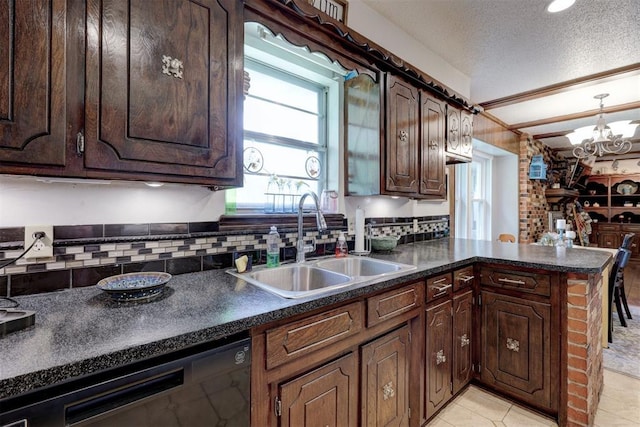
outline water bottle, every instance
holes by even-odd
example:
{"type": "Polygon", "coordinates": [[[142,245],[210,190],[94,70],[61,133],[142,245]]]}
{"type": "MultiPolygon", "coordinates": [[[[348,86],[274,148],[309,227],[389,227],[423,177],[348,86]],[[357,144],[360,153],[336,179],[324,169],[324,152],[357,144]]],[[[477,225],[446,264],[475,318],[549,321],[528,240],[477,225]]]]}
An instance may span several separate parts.
{"type": "Polygon", "coordinates": [[[267,267],[275,267],[279,266],[280,262],[279,255],[279,245],[280,237],[276,226],[271,226],[270,231],[267,237],[267,267]]]}

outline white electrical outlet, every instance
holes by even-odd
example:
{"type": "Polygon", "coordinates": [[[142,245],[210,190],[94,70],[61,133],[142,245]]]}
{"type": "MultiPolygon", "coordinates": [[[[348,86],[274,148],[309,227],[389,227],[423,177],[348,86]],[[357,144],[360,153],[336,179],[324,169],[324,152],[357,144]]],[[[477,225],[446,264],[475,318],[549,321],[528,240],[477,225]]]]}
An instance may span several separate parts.
{"type": "Polygon", "coordinates": [[[348,225],[348,229],[347,234],[350,235],[355,235],[355,217],[348,217],[347,221],[348,225]]]}
{"type": "Polygon", "coordinates": [[[36,240],[33,233],[40,232],[44,232],[45,236],[36,242],[31,249],[25,254],[24,258],[27,259],[42,258],[53,257],[53,225],[47,225],[45,226],[25,226],[25,230],[24,249],[28,248],[36,240]]]}

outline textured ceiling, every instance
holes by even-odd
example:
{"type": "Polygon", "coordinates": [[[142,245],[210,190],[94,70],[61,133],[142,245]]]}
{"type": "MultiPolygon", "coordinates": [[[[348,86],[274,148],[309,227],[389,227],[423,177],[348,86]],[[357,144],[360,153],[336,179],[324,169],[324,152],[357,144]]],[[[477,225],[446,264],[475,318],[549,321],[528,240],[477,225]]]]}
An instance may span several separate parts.
{"type": "MultiPolygon", "coordinates": [[[[547,0],[361,0],[367,5],[388,19],[471,78],[471,101],[477,104],[619,68],[639,64],[629,73],[611,78],[581,84],[578,93],[564,88],[564,94],[540,98],[535,102],[516,103],[486,111],[508,125],[521,124],[597,109],[599,104],[592,96],[604,92],[612,93],[604,102],[607,107],[640,102],[640,0],[577,0],[572,8],[556,14],[546,13],[547,0]]],[[[518,129],[534,134],[564,131],[595,122],[593,117],[581,120],[559,121],[552,125],[518,129]]],[[[640,120],[640,108],[632,108],[627,111],[616,113],[615,119],[640,120]]],[[[565,144],[569,141],[563,137],[559,144],[565,144]]]]}

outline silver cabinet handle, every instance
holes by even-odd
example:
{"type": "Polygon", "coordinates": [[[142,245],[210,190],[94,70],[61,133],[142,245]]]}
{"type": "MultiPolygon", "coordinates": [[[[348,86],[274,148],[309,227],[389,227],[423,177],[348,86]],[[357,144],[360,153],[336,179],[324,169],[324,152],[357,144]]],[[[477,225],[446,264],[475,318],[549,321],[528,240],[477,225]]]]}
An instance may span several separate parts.
{"type": "Polygon", "coordinates": [[[436,365],[446,362],[446,357],[444,354],[444,350],[441,350],[436,353],[436,365]]]}
{"type": "Polygon", "coordinates": [[[519,352],[519,341],[511,338],[507,338],[506,345],[507,349],[515,352],[519,352]]]}
{"type": "Polygon", "coordinates": [[[393,383],[390,381],[382,387],[383,395],[383,399],[386,400],[395,396],[395,392],[393,387],[393,383]]]}
{"type": "Polygon", "coordinates": [[[432,284],[431,288],[436,291],[435,292],[433,296],[437,296],[441,294],[446,293],[447,289],[452,287],[454,285],[450,284],[446,284],[448,285],[440,286],[433,286],[432,284]]]}
{"type": "Polygon", "coordinates": [[[460,276],[459,279],[462,282],[466,283],[474,279],[476,277],[473,275],[469,276],[460,276]]]}
{"type": "Polygon", "coordinates": [[[505,283],[521,285],[525,285],[526,284],[524,281],[520,280],[516,280],[504,278],[499,278],[498,281],[501,282],[505,283]]]}
{"type": "Polygon", "coordinates": [[[463,334],[460,338],[461,343],[461,347],[464,347],[470,344],[470,340],[467,335],[468,334],[463,334]]]}

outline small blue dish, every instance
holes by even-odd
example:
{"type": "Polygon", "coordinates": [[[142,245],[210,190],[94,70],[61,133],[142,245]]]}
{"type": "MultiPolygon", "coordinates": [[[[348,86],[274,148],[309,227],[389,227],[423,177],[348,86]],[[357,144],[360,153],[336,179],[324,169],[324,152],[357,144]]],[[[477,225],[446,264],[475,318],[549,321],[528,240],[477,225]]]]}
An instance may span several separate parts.
{"type": "Polygon", "coordinates": [[[120,301],[136,301],[152,299],[161,295],[165,285],[171,278],[171,274],[162,272],[138,272],[136,273],[130,273],[108,277],[99,281],[97,287],[108,294],[113,300],[120,301]]]}

